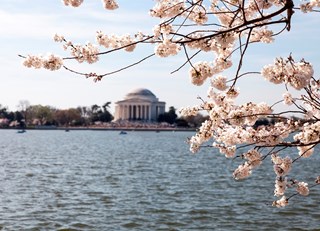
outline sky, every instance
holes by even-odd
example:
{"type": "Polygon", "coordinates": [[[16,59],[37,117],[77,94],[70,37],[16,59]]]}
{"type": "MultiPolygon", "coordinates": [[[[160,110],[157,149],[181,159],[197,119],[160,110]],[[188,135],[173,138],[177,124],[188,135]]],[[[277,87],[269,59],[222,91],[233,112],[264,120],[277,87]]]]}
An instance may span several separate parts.
{"type": "MultiPolygon", "coordinates": [[[[54,53],[63,56],[70,56],[62,49],[61,44],[53,42],[53,37],[56,33],[61,34],[76,43],[95,42],[95,32],[99,30],[109,34],[135,34],[138,30],[150,35],[153,26],[157,24],[158,20],[149,16],[148,11],[155,4],[154,0],[118,1],[120,8],[115,11],[108,11],[103,8],[100,0],[87,0],[78,8],[67,7],[59,0],[44,1],[40,0],[1,0],[0,13],[0,41],[1,45],[0,54],[0,104],[7,107],[11,110],[17,110],[19,102],[27,100],[32,105],[41,104],[63,109],[81,106],[101,105],[107,102],[111,101],[111,112],[114,112],[114,102],[123,99],[126,94],[137,88],[146,88],[152,91],[161,101],[165,101],[167,109],[172,106],[178,109],[185,106],[192,106],[200,103],[198,96],[205,99],[209,82],[198,88],[191,84],[188,75],[188,68],[184,68],[177,73],[169,74],[180,66],[185,60],[182,56],[171,57],[166,59],[154,57],[132,68],[107,77],[96,83],[89,79],[71,73],[62,69],[58,71],[36,70],[27,68],[22,65],[23,60],[19,55],[54,53]]],[[[260,71],[263,66],[273,62],[274,58],[281,56],[286,57],[291,53],[298,59],[303,58],[315,65],[320,62],[320,53],[317,47],[320,31],[318,14],[303,15],[296,12],[293,16],[291,32],[285,32],[277,38],[273,44],[260,44],[250,47],[244,64],[244,70],[260,71]]],[[[106,73],[137,61],[144,57],[153,53],[153,48],[150,44],[143,47],[138,47],[134,53],[120,52],[114,55],[101,58],[99,63],[91,65],[80,65],[71,61],[66,63],[68,67],[85,72],[106,73]]],[[[240,95],[239,103],[250,101],[272,103],[278,101],[284,91],[283,86],[276,86],[269,83],[260,77],[249,77],[239,81],[240,95]]],[[[319,75],[320,68],[315,66],[315,78],[319,75]]],[[[211,61],[206,55],[203,60],[211,61]]],[[[231,71],[226,74],[232,75],[231,71]]]]}

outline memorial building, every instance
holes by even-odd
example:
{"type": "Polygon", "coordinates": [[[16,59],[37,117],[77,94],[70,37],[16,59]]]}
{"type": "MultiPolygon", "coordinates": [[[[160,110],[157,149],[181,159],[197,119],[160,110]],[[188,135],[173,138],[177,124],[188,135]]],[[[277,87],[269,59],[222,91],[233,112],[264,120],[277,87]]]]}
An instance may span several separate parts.
{"type": "Polygon", "coordinates": [[[163,114],[165,111],[165,102],[161,102],[149,89],[139,88],[127,94],[124,98],[125,99],[115,102],[115,110],[114,119],[115,121],[122,120],[138,120],[150,122],[155,122],[160,114],[163,114]]]}

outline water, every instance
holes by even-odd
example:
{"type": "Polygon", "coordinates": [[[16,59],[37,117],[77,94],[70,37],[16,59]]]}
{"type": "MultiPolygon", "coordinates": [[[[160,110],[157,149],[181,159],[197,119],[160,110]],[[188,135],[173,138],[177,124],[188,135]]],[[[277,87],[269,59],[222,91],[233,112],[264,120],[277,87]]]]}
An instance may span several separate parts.
{"type": "MultiPolygon", "coordinates": [[[[320,230],[320,187],[313,188],[309,197],[296,196],[289,201],[290,205],[283,209],[271,207],[270,203],[275,199],[273,195],[274,173],[267,170],[269,160],[246,181],[236,182],[231,177],[232,171],[240,163],[227,160],[212,149],[205,149],[195,156],[188,151],[188,145],[184,143],[186,137],[191,136],[193,132],[130,132],[126,135],[120,135],[115,131],[28,131],[22,135],[13,130],[0,130],[0,230],[114,230],[118,231],[129,230],[320,230]]],[[[314,176],[319,175],[319,156],[317,152],[312,159],[303,162],[302,166],[294,171],[300,172],[299,178],[313,180],[314,176]],[[302,170],[307,172],[302,174],[302,170]]]]}

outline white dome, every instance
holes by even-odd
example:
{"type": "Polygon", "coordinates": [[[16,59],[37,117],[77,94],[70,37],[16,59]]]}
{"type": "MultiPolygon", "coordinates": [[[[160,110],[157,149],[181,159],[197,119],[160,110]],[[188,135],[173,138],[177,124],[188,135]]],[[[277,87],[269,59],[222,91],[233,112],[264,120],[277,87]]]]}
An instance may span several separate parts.
{"type": "Polygon", "coordinates": [[[125,98],[126,100],[131,99],[144,99],[152,101],[156,101],[158,100],[154,94],[149,90],[144,88],[138,88],[140,89],[136,89],[126,95],[125,98]]]}

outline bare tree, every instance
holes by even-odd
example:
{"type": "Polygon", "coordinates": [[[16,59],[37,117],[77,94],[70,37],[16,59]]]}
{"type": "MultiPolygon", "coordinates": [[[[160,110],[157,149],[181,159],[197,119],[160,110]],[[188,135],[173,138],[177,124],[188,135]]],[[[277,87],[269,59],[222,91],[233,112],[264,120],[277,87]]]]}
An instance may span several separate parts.
{"type": "Polygon", "coordinates": [[[26,127],[28,124],[28,110],[30,106],[30,102],[27,100],[20,100],[18,106],[17,104],[18,109],[22,114],[24,118],[24,121],[21,122],[24,122],[26,127]]]}

